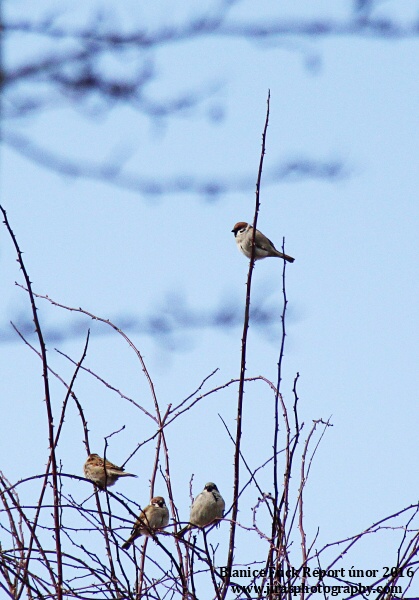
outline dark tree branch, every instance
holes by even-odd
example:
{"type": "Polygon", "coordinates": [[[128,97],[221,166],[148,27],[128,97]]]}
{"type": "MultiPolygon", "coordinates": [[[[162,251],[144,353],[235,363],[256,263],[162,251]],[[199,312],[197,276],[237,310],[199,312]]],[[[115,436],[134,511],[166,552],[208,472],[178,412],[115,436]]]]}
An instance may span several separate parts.
{"type": "Polygon", "coordinates": [[[230,536],[227,563],[227,576],[224,582],[222,593],[222,600],[226,598],[229,588],[231,570],[234,558],[236,525],[238,510],[238,503],[240,484],[240,453],[242,430],[243,407],[246,364],[247,339],[250,316],[250,303],[252,276],[255,259],[255,238],[258,214],[260,203],[260,190],[263,167],[263,163],[265,152],[266,137],[269,120],[270,98],[270,92],[268,92],[267,109],[265,123],[262,138],[262,144],[256,188],[256,198],[255,211],[253,223],[253,228],[252,249],[247,280],[246,293],[246,298],[243,329],[241,358],[240,375],[237,409],[237,424],[235,440],[234,469],[233,500],[233,506],[230,530],[230,536]]]}
{"type": "MultiPolygon", "coordinates": [[[[54,520],[56,551],[57,565],[57,575],[56,588],[57,600],[62,600],[63,589],[62,588],[63,579],[62,560],[60,542],[59,490],[58,489],[58,480],[56,456],[56,449],[54,435],[54,428],[52,406],[50,392],[48,373],[47,351],[38,317],[35,299],[32,291],[31,282],[23,261],[22,253],[7,218],[6,210],[0,205],[0,209],[3,215],[5,225],[14,244],[18,259],[17,259],[23,274],[26,284],[32,310],[33,319],[39,343],[42,361],[44,388],[48,423],[48,434],[52,472],[54,503],[54,520]]],[[[48,464],[44,488],[45,489],[49,467],[49,462],[48,464]]]]}

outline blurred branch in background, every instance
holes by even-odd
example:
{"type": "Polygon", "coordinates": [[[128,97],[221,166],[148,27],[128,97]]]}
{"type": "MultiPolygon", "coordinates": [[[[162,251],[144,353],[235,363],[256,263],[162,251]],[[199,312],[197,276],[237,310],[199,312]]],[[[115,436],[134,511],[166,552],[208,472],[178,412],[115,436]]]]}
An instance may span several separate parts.
{"type": "MultiPolygon", "coordinates": [[[[218,307],[200,309],[186,302],[184,298],[178,295],[168,294],[164,303],[154,311],[142,317],[131,315],[115,315],[109,318],[127,333],[151,337],[156,344],[167,350],[182,350],[187,345],[193,345],[193,334],[204,329],[218,329],[228,332],[234,331],[243,324],[243,310],[239,300],[225,300],[220,302],[218,307]],[[192,334],[185,340],[187,333],[192,334]]],[[[91,319],[78,316],[59,324],[47,323],[42,327],[46,342],[51,343],[86,337],[87,328],[91,328],[91,336],[107,335],[111,333],[110,329],[99,326],[93,326],[91,319]]],[[[251,325],[270,340],[276,340],[280,324],[274,304],[270,305],[269,299],[260,291],[251,310],[251,325]]],[[[29,341],[34,339],[33,323],[29,315],[19,314],[10,320],[29,341]]],[[[7,323],[0,327],[0,344],[15,342],[19,339],[11,325],[7,323]]]]}
{"type": "MultiPolygon", "coordinates": [[[[317,52],[297,44],[298,40],[315,39],[336,36],[398,40],[419,36],[419,29],[417,21],[407,23],[378,13],[381,4],[357,0],[344,18],[297,18],[273,16],[269,20],[259,15],[252,20],[244,20],[234,15],[234,10],[242,2],[218,1],[195,16],[187,15],[170,24],[156,24],[144,14],[140,26],[132,19],[129,26],[123,25],[119,13],[104,6],[81,19],[77,14],[54,8],[39,16],[12,17],[11,10],[4,10],[3,43],[7,59],[3,67],[2,108],[5,144],[31,161],[66,176],[99,180],[152,197],[178,193],[192,193],[211,200],[227,192],[253,190],[253,178],[234,174],[224,177],[182,173],[173,177],[148,175],[125,170],[126,153],[114,153],[110,158],[86,161],[61,150],[66,147],[65,138],[60,143],[60,150],[48,148],[18,128],[23,118],[39,116],[52,109],[61,108],[77,110],[87,117],[111,116],[111,110],[118,106],[128,107],[155,123],[170,118],[189,118],[198,110],[215,123],[223,120],[225,111],[219,92],[227,86],[221,82],[187,83],[188,90],[174,91],[170,81],[165,82],[163,51],[185,42],[193,44],[194,54],[204,41],[213,38],[239,43],[243,40],[255,42],[262,51],[282,44],[287,50],[297,50],[305,55],[305,66],[310,69],[319,67],[320,60],[317,52]],[[157,82],[170,91],[169,98],[155,89],[157,82]]],[[[291,179],[311,178],[334,179],[348,174],[340,160],[298,157],[279,161],[277,167],[265,173],[265,185],[291,179]]]]}
{"type": "MultiPolygon", "coordinates": [[[[179,193],[197,195],[203,197],[207,201],[216,201],[224,194],[232,192],[248,192],[254,190],[254,182],[250,175],[246,177],[235,175],[225,178],[220,177],[209,179],[190,174],[182,174],[169,178],[163,175],[157,179],[145,176],[132,172],[123,171],[123,165],[113,158],[104,162],[80,162],[75,159],[68,159],[44,148],[19,133],[5,132],[3,142],[25,157],[41,166],[51,169],[67,177],[75,178],[79,177],[103,182],[141,194],[149,199],[179,193]]],[[[349,176],[349,171],[341,161],[332,159],[322,161],[301,157],[278,163],[272,168],[267,170],[266,179],[266,185],[290,181],[298,181],[311,178],[316,179],[334,180],[349,176]]]]}

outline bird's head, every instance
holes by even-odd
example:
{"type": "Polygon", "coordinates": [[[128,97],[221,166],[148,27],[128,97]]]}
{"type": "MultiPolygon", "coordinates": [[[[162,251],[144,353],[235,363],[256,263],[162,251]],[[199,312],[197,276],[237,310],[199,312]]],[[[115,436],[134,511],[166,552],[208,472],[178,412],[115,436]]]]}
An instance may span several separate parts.
{"type": "Polygon", "coordinates": [[[248,223],[244,222],[239,222],[235,224],[232,230],[235,236],[235,238],[240,231],[240,233],[244,233],[244,232],[248,226],[248,223]]]}

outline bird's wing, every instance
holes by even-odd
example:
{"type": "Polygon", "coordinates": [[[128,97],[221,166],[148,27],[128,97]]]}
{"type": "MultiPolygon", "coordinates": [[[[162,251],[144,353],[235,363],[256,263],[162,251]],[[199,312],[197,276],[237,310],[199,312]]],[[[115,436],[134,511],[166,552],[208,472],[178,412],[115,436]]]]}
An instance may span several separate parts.
{"type": "Polygon", "coordinates": [[[275,250],[276,250],[275,246],[272,241],[265,236],[263,236],[263,238],[257,240],[257,245],[261,248],[267,251],[268,251],[272,248],[269,247],[269,245],[275,250]]]}
{"type": "Polygon", "coordinates": [[[124,472],[125,470],[124,468],[116,465],[107,460],[106,459],[105,464],[107,469],[110,469],[121,472],[124,472]]]}

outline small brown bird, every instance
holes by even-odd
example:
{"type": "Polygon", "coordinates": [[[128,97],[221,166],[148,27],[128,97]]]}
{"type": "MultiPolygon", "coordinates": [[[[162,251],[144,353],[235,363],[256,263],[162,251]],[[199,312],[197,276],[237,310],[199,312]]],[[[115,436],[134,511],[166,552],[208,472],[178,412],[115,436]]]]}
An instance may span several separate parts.
{"type": "Polygon", "coordinates": [[[135,523],[130,536],[122,546],[122,549],[128,549],[134,540],[142,535],[151,536],[154,532],[167,526],[169,522],[169,513],[163,497],[153,497],[150,503],[140,514],[136,522],[135,523]]]}
{"type": "Polygon", "coordinates": [[[136,475],[125,472],[124,468],[118,466],[107,460],[106,461],[97,454],[90,454],[85,463],[83,468],[85,477],[95,483],[100,490],[102,490],[115,484],[120,477],[137,477],[136,475]]]}
{"type": "MultiPolygon", "coordinates": [[[[277,250],[272,242],[263,234],[258,230],[256,230],[255,239],[255,260],[259,260],[268,257],[277,257],[282,258],[289,262],[294,262],[294,258],[277,250]]],[[[247,258],[251,259],[252,247],[253,227],[249,224],[245,222],[237,222],[232,231],[235,236],[237,245],[239,249],[247,258]]]]}
{"type": "Polygon", "coordinates": [[[195,499],[191,507],[189,522],[190,523],[177,533],[178,537],[182,537],[187,531],[195,527],[203,528],[224,517],[225,504],[224,500],[218,490],[217,486],[214,483],[210,482],[205,485],[204,489],[195,499]]]}

